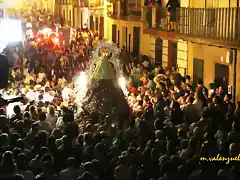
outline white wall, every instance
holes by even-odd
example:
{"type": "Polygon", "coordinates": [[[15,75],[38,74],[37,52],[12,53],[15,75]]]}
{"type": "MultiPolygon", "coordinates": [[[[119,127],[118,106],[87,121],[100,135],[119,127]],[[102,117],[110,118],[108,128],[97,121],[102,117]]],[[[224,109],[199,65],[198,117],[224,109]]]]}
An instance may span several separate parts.
{"type": "Polygon", "coordinates": [[[82,20],[82,25],[84,28],[84,24],[87,24],[88,26],[88,8],[83,8],[83,10],[82,17],[83,15],[82,20]]]}
{"type": "Polygon", "coordinates": [[[162,45],[162,65],[164,68],[168,66],[168,40],[163,40],[162,45]]]}
{"type": "Polygon", "coordinates": [[[179,40],[177,46],[177,62],[179,73],[182,75],[186,75],[184,74],[186,69],[187,69],[187,53],[188,49],[187,42],[185,41],[179,40]]]}

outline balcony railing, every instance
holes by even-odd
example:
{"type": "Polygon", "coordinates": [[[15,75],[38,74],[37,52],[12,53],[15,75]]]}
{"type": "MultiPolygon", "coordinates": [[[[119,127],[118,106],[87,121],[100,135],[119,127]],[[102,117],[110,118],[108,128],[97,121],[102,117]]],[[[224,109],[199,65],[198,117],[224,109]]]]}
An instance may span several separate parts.
{"type": "Polygon", "coordinates": [[[168,13],[166,8],[164,8],[157,6],[145,6],[143,7],[142,8],[142,20],[144,23],[145,27],[150,28],[157,29],[155,30],[168,31],[173,30],[173,29],[170,25],[170,14],[168,13]]]}
{"type": "Polygon", "coordinates": [[[115,4],[109,3],[107,6],[107,15],[110,17],[117,18],[118,14],[118,8],[117,4],[115,4]]]}
{"type": "Polygon", "coordinates": [[[179,13],[178,30],[180,34],[196,37],[208,38],[214,40],[226,41],[230,42],[234,42],[238,41],[238,32],[239,20],[240,20],[238,11],[240,10],[239,8],[204,8],[206,9],[200,8],[182,8],[178,10],[179,13]]]}
{"type": "Polygon", "coordinates": [[[127,15],[130,16],[137,16],[141,17],[141,1],[137,0],[128,0],[127,9],[127,15]]]}
{"type": "Polygon", "coordinates": [[[239,8],[180,8],[176,10],[176,14],[175,23],[172,23],[171,16],[167,11],[168,10],[161,7],[156,7],[143,7],[142,13],[143,11],[142,19],[145,23],[145,27],[162,31],[175,31],[181,35],[185,35],[185,36],[202,38],[221,41],[230,42],[237,42],[239,39],[238,34],[238,30],[240,30],[239,25],[240,16],[239,8]]]}

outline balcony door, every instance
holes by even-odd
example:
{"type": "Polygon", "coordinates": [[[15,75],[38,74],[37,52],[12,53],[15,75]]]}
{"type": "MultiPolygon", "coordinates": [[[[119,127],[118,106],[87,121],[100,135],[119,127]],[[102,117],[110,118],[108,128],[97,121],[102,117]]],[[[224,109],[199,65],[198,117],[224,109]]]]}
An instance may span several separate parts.
{"type": "Polygon", "coordinates": [[[155,63],[159,65],[162,65],[162,48],[163,40],[160,38],[156,38],[155,41],[155,63]]]}
{"type": "Polygon", "coordinates": [[[121,2],[120,6],[121,14],[120,12],[121,16],[127,16],[128,10],[128,0],[121,0],[123,1],[119,1],[121,2]]]}
{"type": "Polygon", "coordinates": [[[225,65],[217,63],[215,65],[215,80],[217,84],[217,85],[222,86],[226,91],[228,87],[229,77],[229,66],[227,65],[225,65]]]}
{"type": "Polygon", "coordinates": [[[200,80],[204,81],[204,60],[195,58],[193,60],[193,83],[196,84],[197,84],[198,80],[200,80]]]}
{"type": "Polygon", "coordinates": [[[148,26],[148,28],[152,28],[152,7],[147,7],[147,11],[146,18],[148,26]]]}
{"type": "Polygon", "coordinates": [[[113,24],[112,27],[112,40],[115,44],[116,42],[116,37],[117,39],[116,35],[117,31],[117,26],[113,24]]]}
{"type": "Polygon", "coordinates": [[[137,57],[140,55],[140,27],[133,27],[133,54],[136,58],[137,57]]]}
{"type": "Polygon", "coordinates": [[[90,30],[94,31],[92,30],[94,30],[94,25],[93,16],[91,14],[90,19],[90,30]]]}

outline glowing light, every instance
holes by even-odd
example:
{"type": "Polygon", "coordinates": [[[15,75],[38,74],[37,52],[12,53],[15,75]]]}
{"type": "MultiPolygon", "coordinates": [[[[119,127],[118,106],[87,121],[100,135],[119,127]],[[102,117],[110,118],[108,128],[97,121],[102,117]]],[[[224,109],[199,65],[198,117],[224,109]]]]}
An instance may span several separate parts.
{"type": "Polygon", "coordinates": [[[41,42],[41,39],[39,37],[38,42],[41,42]]]}
{"type": "Polygon", "coordinates": [[[6,19],[2,19],[0,22],[0,41],[3,42],[18,42],[22,41],[23,37],[22,29],[22,25],[20,20],[6,19]]]}
{"type": "Polygon", "coordinates": [[[32,28],[32,23],[27,23],[26,26],[28,28],[32,28]]]}
{"type": "Polygon", "coordinates": [[[21,6],[21,1],[19,0],[10,0],[8,1],[4,1],[4,5],[7,7],[12,7],[10,8],[21,6]]]}
{"type": "Polygon", "coordinates": [[[87,85],[87,74],[85,72],[81,72],[79,77],[77,79],[77,84],[78,88],[83,89],[81,90],[86,91],[87,85]]]}
{"type": "Polygon", "coordinates": [[[0,42],[0,52],[1,52],[5,49],[8,44],[7,42],[0,42]]]}
{"type": "Polygon", "coordinates": [[[83,72],[81,72],[79,76],[76,79],[75,84],[75,88],[77,89],[75,89],[77,93],[76,99],[76,103],[77,101],[79,106],[80,105],[82,101],[82,100],[85,96],[87,88],[88,80],[88,78],[87,73],[83,72]]]}
{"type": "Polygon", "coordinates": [[[56,45],[57,44],[59,43],[59,39],[58,38],[54,38],[53,41],[56,45]]]}
{"type": "Polygon", "coordinates": [[[48,36],[52,33],[52,29],[48,28],[44,28],[42,31],[43,34],[48,36]]]}
{"type": "Polygon", "coordinates": [[[125,95],[129,94],[128,93],[128,91],[126,86],[127,82],[126,84],[126,79],[124,77],[120,77],[118,80],[118,83],[122,90],[125,95]]]}

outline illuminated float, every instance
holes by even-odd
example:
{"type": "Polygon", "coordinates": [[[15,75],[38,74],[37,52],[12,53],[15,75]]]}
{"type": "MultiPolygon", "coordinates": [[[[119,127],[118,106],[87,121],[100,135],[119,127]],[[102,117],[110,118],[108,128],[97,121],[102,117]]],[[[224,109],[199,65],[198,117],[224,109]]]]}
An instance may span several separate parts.
{"type": "Polygon", "coordinates": [[[40,47],[41,47],[45,49],[52,49],[54,47],[61,47],[62,45],[60,38],[60,34],[56,32],[55,33],[52,29],[48,28],[43,28],[45,29],[40,30],[36,36],[35,35],[35,40],[37,43],[39,48],[40,47]]]}
{"type": "Polygon", "coordinates": [[[105,115],[109,114],[114,115],[129,114],[129,108],[124,94],[127,93],[126,86],[126,82],[122,74],[118,58],[120,51],[115,44],[109,41],[101,41],[94,52],[93,51],[92,61],[89,66],[89,72],[81,74],[77,82],[78,82],[77,88],[83,89],[84,95],[79,99],[81,106],[82,113],[86,115],[105,115]]]}

